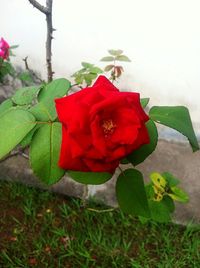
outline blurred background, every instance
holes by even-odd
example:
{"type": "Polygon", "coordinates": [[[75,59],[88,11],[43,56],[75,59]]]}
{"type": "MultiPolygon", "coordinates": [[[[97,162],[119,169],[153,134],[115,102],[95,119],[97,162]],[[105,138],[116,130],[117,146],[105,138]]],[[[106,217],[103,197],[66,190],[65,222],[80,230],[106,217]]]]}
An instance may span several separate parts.
{"type": "MultiPolygon", "coordinates": [[[[199,14],[200,4],[199,0],[139,0],[125,0],[121,1],[113,0],[106,1],[82,0],[67,1],[63,0],[53,0],[53,27],[55,28],[52,52],[53,69],[56,77],[64,77],[68,78],[77,70],[81,68],[80,61],[86,61],[104,67],[105,63],[99,61],[102,57],[107,55],[107,49],[122,49],[132,62],[123,64],[125,72],[116,84],[121,89],[141,92],[142,97],[151,97],[150,105],[184,105],[189,108],[196,132],[200,137],[200,108],[199,104],[200,98],[200,18],[199,14]]],[[[25,66],[23,60],[27,55],[30,67],[41,73],[42,77],[46,79],[45,45],[46,39],[46,26],[45,15],[31,5],[28,0],[0,0],[0,35],[12,45],[20,45],[15,51],[16,57],[11,60],[17,65],[25,66]]],[[[45,5],[46,0],[38,0],[41,4],[45,5]]]]}

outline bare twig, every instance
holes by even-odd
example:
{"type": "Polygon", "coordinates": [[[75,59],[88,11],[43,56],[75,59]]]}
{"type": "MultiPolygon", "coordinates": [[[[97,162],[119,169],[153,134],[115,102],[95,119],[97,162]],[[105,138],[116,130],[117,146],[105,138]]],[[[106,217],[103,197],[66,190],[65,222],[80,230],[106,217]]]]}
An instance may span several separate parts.
{"type": "Polygon", "coordinates": [[[52,64],[51,60],[52,54],[52,43],[53,35],[52,35],[55,30],[52,25],[52,8],[53,0],[46,0],[46,7],[43,6],[35,0],[29,0],[30,3],[40,11],[46,15],[47,29],[46,49],[46,56],[47,70],[48,82],[52,81],[54,72],[52,70],[52,64]]]}
{"type": "Polygon", "coordinates": [[[23,61],[24,61],[26,70],[30,72],[32,75],[33,76],[35,76],[33,77],[42,83],[46,82],[40,78],[33,70],[29,68],[28,61],[28,56],[24,58],[23,61]]]}
{"type": "Polygon", "coordinates": [[[25,62],[25,66],[26,70],[30,71],[28,64],[28,56],[27,56],[22,60],[25,62]]]}

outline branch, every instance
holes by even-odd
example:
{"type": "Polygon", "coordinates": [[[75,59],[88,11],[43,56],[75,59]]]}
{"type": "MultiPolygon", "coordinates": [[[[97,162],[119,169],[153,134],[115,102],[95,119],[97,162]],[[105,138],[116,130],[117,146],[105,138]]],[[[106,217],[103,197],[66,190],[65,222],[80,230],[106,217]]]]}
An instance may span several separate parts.
{"type": "Polygon", "coordinates": [[[46,60],[47,68],[48,82],[52,81],[54,72],[52,70],[52,64],[51,60],[52,54],[51,49],[52,47],[53,31],[56,31],[55,30],[52,25],[52,6],[53,0],[46,0],[46,7],[43,6],[35,0],[28,0],[30,3],[40,11],[46,15],[47,29],[46,49],[46,60]]]}
{"type": "Polygon", "coordinates": [[[35,0],[29,0],[29,1],[32,5],[43,13],[47,15],[48,13],[49,15],[49,9],[48,8],[43,6],[35,0]]]}
{"type": "Polygon", "coordinates": [[[46,56],[47,68],[48,78],[48,82],[52,81],[54,72],[52,70],[52,64],[51,60],[52,54],[52,46],[53,32],[54,30],[52,24],[52,4],[53,0],[46,0],[46,5],[50,13],[46,14],[47,27],[47,31],[46,48],[46,56]]]}

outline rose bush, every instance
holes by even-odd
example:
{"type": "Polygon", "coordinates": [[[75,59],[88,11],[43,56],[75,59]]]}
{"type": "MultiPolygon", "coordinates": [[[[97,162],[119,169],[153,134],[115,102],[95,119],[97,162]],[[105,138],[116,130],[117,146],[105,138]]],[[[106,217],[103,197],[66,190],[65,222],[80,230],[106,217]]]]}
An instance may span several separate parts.
{"type": "Polygon", "coordinates": [[[188,195],[178,187],[179,181],[175,176],[168,172],[161,173],[157,172],[150,174],[151,182],[145,185],[143,175],[136,167],[151,155],[156,148],[158,140],[158,133],[155,122],[172,128],[186,136],[194,152],[200,149],[192,124],[188,109],[183,106],[154,106],[150,108],[147,115],[144,110],[150,98],[140,98],[139,93],[121,92],[104,76],[100,76],[93,85],[73,94],[69,93],[72,88],[70,81],[64,78],[57,79],[47,84],[22,88],[18,89],[12,97],[4,101],[0,106],[0,161],[16,154],[16,150],[24,156],[24,149],[28,148],[30,165],[35,175],[44,183],[50,185],[58,182],[66,173],[74,180],[85,185],[95,185],[102,184],[111,179],[116,168],[120,163],[120,174],[116,173],[116,196],[120,208],[123,212],[139,216],[143,222],[150,219],[160,222],[167,222],[171,220],[171,215],[175,209],[174,201],[188,202],[188,195]],[[129,163],[129,168],[122,165],[129,163]]]}
{"type": "Polygon", "coordinates": [[[121,92],[104,76],[100,76],[96,81],[92,87],[88,87],[78,92],[68,96],[60,98],[55,100],[57,112],[59,119],[62,124],[62,142],[59,162],[59,166],[64,169],[69,170],[103,172],[109,172],[113,173],[118,165],[120,160],[142,145],[149,143],[149,136],[145,124],[149,119],[141,106],[139,93],[121,92]]]}
{"type": "Polygon", "coordinates": [[[4,60],[8,58],[9,56],[9,49],[10,47],[8,43],[2,38],[0,40],[0,58],[4,59],[4,60]]]}

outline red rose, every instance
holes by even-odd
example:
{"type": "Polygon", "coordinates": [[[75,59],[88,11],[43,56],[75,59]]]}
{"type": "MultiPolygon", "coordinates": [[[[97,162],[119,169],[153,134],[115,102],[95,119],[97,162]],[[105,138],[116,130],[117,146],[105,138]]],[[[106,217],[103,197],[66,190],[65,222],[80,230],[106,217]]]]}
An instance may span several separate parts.
{"type": "Polygon", "coordinates": [[[143,110],[140,104],[140,98],[139,93],[121,92],[104,76],[100,76],[92,87],[85,88],[78,92],[68,96],[55,100],[58,117],[62,125],[62,142],[59,162],[59,166],[64,169],[82,171],[105,172],[114,172],[115,168],[119,165],[119,161],[134,150],[144,144],[149,143],[149,136],[144,123],[150,119],[143,110]]]}

